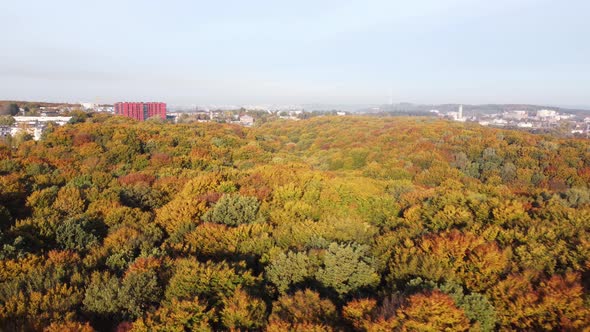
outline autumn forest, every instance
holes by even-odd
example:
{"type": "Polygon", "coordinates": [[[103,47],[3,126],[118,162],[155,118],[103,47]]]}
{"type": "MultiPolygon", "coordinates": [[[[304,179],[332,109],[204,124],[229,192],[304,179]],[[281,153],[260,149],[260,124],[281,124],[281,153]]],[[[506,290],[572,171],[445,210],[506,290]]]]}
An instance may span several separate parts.
{"type": "Polygon", "coordinates": [[[581,331],[590,328],[590,140],[555,137],[420,117],[320,117],[299,121],[272,121],[249,128],[227,124],[204,123],[174,124],[151,121],[142,122],[100,114],[91,114],[63,127],[50,127],[39,141],[13,140],[0,143],[0,331],[501,331],[512,330],[581,331]]]}

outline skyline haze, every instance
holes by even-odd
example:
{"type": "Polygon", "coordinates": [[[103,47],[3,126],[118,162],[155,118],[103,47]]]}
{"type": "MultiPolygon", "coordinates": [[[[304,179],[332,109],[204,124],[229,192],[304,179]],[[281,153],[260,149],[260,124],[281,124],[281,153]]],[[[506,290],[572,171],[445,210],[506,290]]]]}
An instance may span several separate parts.
{"type": "Polygon", "coordinates": [[[579,0],[563,1],[502,0],[493,2],[460,0],[403,2],[399,1],[335,1],[283,3],[268,1],[226,1],[213,3],[201,1],[104,1],[93,3],[58,0],[8,2],[0,13],[0,18],[8,28],[0,37],[3,48],[0,57],[0,99],[110,103],[121,100],[161,100],[173,104],[387,104],[391,98],[394,102],[483,104],[488,103],[522,103],[582,107],[590,107],[590,44],[584,42],[584,36],[590,33],[590,24],[587,20],[590,3],[579,0]]]}

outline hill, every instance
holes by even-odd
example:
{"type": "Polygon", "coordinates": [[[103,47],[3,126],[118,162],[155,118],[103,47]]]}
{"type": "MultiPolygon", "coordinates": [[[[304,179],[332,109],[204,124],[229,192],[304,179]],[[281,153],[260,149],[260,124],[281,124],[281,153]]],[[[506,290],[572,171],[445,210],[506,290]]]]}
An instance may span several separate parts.
{"type": "Polygon", "coordinates": [[[85,122],[51,128],[42,140],[19,142],[18,147],[0,146],[0,328],[4,330],[115,330],[150,331],[165,328],[175,330],[313,330],[320,331],[415,330],[581,330],[590,327],[590,141],[583,139],[564,139],[428,118],[322,117],[299,121],[273,121],[254,128],[223,124],[163,124],[90,113],[85,122]]]}
{"type": "Polygon", "coordinates": [[[38,102],[24,101],[20,101],[0,100],[0,115],[7,115],[10,113],[10,109],[9,109],[11,105],[15,105],[19,108],[34,110],[38,109],[42,107],[53,108],[71,108],[73,107],[78,108],[82,106],[80,104],[58,103],[38,102]]]}
{"type": "Polygon", "coordinates": [[[397,104],[383,105],[360,108],[357,110],[362,113],[400,112],[403,113],[428,112],[431,110],[437,110],[444,113],[455,111],[462,105],[464,110],[472,114],[484,114],[499,113],[517,110],[522,110],[532,112],[543,109],[551,109],[563,113],[573,114],[581,116],[586,116],[590,115],[590,110],[581,108],[561,107],[543,105],[523,104],[424,104],[402,103],[397,104]]]}
{"type": "Polygon", "coordinates": [[[24,101],[18,101],[4,100],[0,100],[0,107],[5,107],[6,105],[13,104],[13,103],[18,105],[21,107],[37,108],[40,107],[58,107],[62,106],[73,107],[80,106],[80,104],[64,103],[54,103],[46,102],[24,101]]]}

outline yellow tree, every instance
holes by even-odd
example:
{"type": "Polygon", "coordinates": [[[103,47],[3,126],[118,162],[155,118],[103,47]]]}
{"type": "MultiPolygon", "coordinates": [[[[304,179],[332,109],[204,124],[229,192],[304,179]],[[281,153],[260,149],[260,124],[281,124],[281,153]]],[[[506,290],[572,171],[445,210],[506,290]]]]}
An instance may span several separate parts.
{"type": "Polygon", "coordinates": [[[408,304],[397,310],[397,318],[400,323],[400,331],[467,331],[470,327],[469,321],[464,312],[456,306],[451,297],[439,291],[431,292],[413,295],[408,298],[408,304]]]}
{"type": "Polygon", "coordinates": [[[220,313],[222,323],[227,329],[234,330],[252,330],[260,328],[265,324],[266,318],[266,306],[262,300],[251,296],[244,291],[241,287],[237,287],[231,296],[224,298],[222,301],[223,308],[220,313]]]}

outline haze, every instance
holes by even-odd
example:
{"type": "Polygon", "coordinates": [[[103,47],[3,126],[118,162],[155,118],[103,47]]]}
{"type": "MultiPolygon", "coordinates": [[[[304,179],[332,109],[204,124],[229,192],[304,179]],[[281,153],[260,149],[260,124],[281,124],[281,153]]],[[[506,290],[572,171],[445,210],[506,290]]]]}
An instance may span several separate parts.
{"type": "Polygon", "coordinates": [[[174,104],[203,103],[241,104],[246,103],[386,103],[391,100],[425,103],[528,103],[575,106],[590,105],[590,46],[588,42],[590,2],[580,0],[560,1],[526,0],[316,1],[42,1],[5,1],[0,12],[3,28],[0,34],[0,99],[22,100],[114,102],[120,100],[157,100],[174,104]]]}

